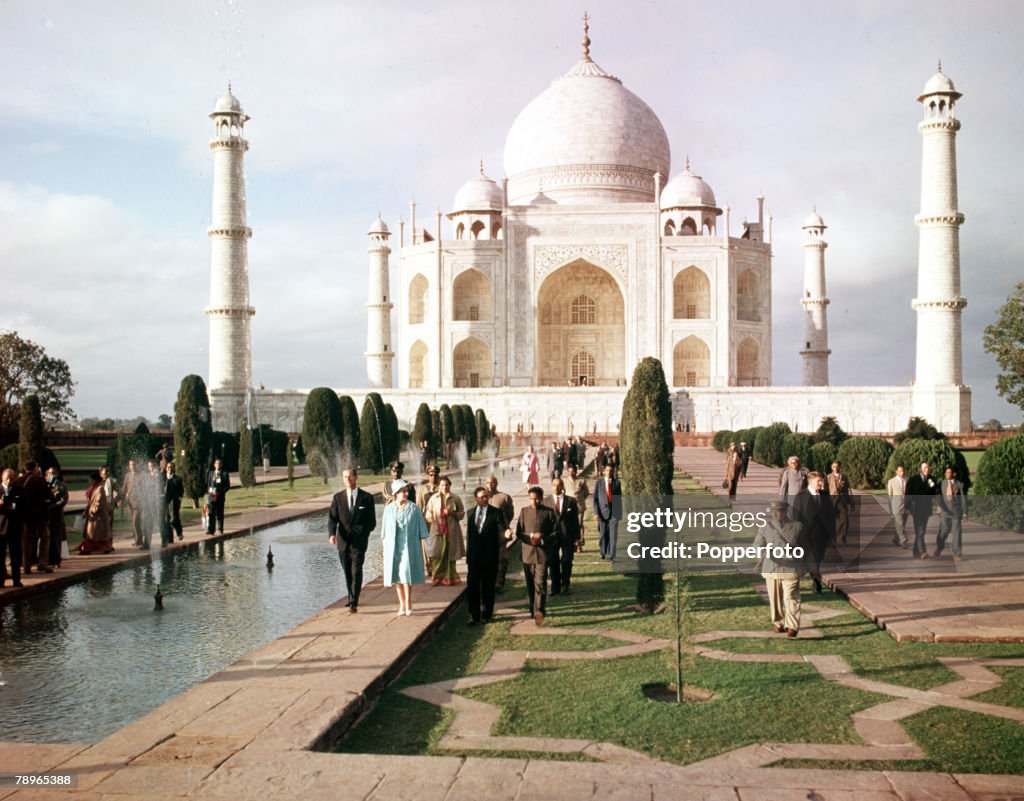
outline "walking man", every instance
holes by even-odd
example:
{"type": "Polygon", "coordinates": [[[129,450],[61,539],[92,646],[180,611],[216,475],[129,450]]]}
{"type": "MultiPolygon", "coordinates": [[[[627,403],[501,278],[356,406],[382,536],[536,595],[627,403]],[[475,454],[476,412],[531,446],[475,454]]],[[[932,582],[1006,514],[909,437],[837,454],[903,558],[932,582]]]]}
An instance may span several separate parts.
{"type": "MultiPolygon", "coordinates": [[[[502,533],[506,540],[512,538],[511,526],[515,513],[513,501],[509,494],[498,491],[498,481],[495,475],[491,474],[487,480],[486,485],[489,495],[489,505],[498,512],[502,533]]],[[[495,584],[495,590],[500,592],[505,585],[509,561],[507,542],[503,542],[502,546],[499,551],[499,561],[495,584]]]]}
{"type": "Polygon", "coordinates": [[[50,491],[37,463],[29,460],[25,465],[25,475],[21,485],[22,493],[22,555],[25,574],[30,573],[34,562],[39,572],[52,573],[54,569],[49,566],[49,513],[50,491]]]}
{"type": "Polygon", "coordinates": [[[358,477],[356,468],[345,468],[342,475],[345,489],[334,495],[328,519],[329,542],[337,547],[345,578],[348,600],[347,605],[351,613],[358,612],[358,601],[363,581],[363,566],[369,535],[377,527],[373,497],[357,486],[358,477]]]}
{"type": "Polygon", "coordinates": [[[787,501],[792,509],[796,495],[807,487],[808,481],[808,471],[802,467],[799,457],[793,455],[788,458],[786,467],[780,475],[779,498],[787,501]]]}
{"type": "Polygon", "coordinates": [[[915,537],[913,548],[913,554],[914,558],[927,559],[928,553],[925,538],[928,521],[933,512],[933,496],[939,492],[938,483],[930,476],[930,466],[928,462],[922,462],[919,467],[919,472],[908,480],[906,488],[906,501],[913,521],[915,537]]]}
{"type": "Polygon", "coordinates": [[[561,478],[557,478],[552,483],[552,495],[547,501],[547,505],[554,510],[557,521],[556,536],[548,555],[548,562],[551,572],[551,595],[569,594],[574,554],[580,538],[578,511],[575,498],[565,492],[565,485],[561,478]]]}
{"type": "Polygon", "coordinates": [[[934,556],[939,557],[944,549],[948,538],[952,538],[953,562],[960,563],[962,556],[962,520],[967,517],[967,497],[962,483],[957,478],[955,469],[948,466],[945,470],[938,497],[940,516],[940,523],[934,556]]]}
{"type": "Polygon", "coordinates": [[[846,544],[849,528],[850,509],[852,505],[852,499],[849,480],[841,471],[841,463],[837,460],[831,464],[831,471],[827,478],[828,492],[836,512],[836,536],[839,544],[846,544]]]}
{"type": "Polygon", "coordinates": [[[557,521],[553,510],[543,505],[543,489],[538,486],[529,488],[530,504],[520,510],[516,531],[516,537],[522,544],[522,558],[525,580],[529,602],[530,614],[534,619],[537,626],[543,625],[546,612],[547,582],[547,554],[556,535],[557,521]]]}
{"type": "Polygon", "coordinates": [[[613,465],[606,463],[603,472],[603,477],[596,482],[593,495],[594,499],[594,513],[597,518],[599,535],[601,558],[614,561],[616,553],[617,527],[622,514],[621,485],[618,479],[613,478],[614,470],[613,465]]]}
{"type": "Polygon", "coordinates": [[[887,483],[887,494],[889,498],[890,510],[894,520],[895,530],[892,543],[905,549],[909,549],[909,544],[905,529],[907,514],[905,500],[907,481],[905,477],[905,466],[901,464],[896,466],[896,474],[887,483]]]}
{"type": "Polygon", "coordinates": [[[800,579],[807,568],[806,552],[797,557],[795,549],[800,547],[802,527],[799,522],[787,520],[787,502],[781,499],[770,502],[768,523],[759,529],[753,543],[755,547],[771,547],[772,551],[761,560],[761,573],[766,582],[772,626],[775,632],[793,638],[798,636],[801,610],[800,579]],[[785,555],[777,557],[772,555],[781,551],[785,555]],[[792,557],[785,556],[787,547],[792,557]]]}
{"type": "Polygon", "coordinates": [[[793,518],[803,525],[802,544],[808,554],[813,583],[814,592],[819,595],[822,591],[820,566],[828,546],[835,542],[835,513],[829,496],[824,488],[824,476],[816,471],[807,474],[807,486],[797,494],[794,506],[793,518]]]}
{"type": "Polygon", "coordinates": [[[163,486],[164,516],[164,521],[162,533],[162,545],[172,544],[175,532],[179,541],[183,540],[183,529],[180,514],[181,501],[184,495],[184,488],[183,481],[180,476],[176,475],[174,463],[169,461],[166,465],[166,475],[163,486]]]}
{"type": "Polygon", "coordinates": [[[490,505],[491,494],[485,487],[478,487],[475,491],[476,506],[469,512],[467,524],[467,603],[470,615],[469,625],[475,625],[481,621],[488,623],[492,619],[495,599],[495,587],[501,551],[505,550],[505,532],[507,528],[500,511],[490,505]]]}

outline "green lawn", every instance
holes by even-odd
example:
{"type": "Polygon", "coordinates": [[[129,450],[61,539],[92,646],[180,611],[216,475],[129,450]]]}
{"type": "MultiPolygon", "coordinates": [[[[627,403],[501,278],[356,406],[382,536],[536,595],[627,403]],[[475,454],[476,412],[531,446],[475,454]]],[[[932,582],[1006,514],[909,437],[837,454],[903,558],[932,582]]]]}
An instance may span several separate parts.
{"type": "MultiPolygon", "coordinates": [[[[502,713],[492,734],[509,736],[591,738],[637,750],[682,765],[749,744],[763,741],[861,743],[848,716],[889,698],[827,682],[809,664],[743,663],[688,656],[684,682],[715,692],[715,700],[678,706],[648,700],[640,690],[644,683],[673,681],[675,670],[670,650],[611,660],[554,661],[535,654],[516,678],[463,691],[463,695],[500,706],[502,713]]],[[[401,688],[465,675],[480,670],[493,650],[591,650],[609,644],[599,638],[511,635],[507,621],[482,628],[465,627],[466,612],[458,611],[340,747],[340,751],[412,754],[453,754],[436,745],[452,721],[450,713],[398,693],[401,688]]],[[[713,643],[716,649],[749,653],[830,654],[842,655],[861,677],[925,689],[960,678],[935,660],[940,656],[1024,657],[1024,644],[959,644],[897,643],[842,600],[830,594],[814,598],[805,585],[805,598],[843,614],[816,624],[825,636],[822,640],[726,639],[713,643]]],[[[1024,728],[1017,722],[937,707],[906,719],[906,728],[928,757],[921,761],[842,763],[843,768],[1024,773],[1024,728]]],[[[629,610],[635,596],[636,579],[611,573],[591,552],[577,562],[572,596],[552,599],[546,626],[607,628],[672,639],[673,615],[642,616],[629,610]]],[[[686,626],[690,633],[712,630],[765,630],[768,624],[768,610],[745,575],[684,575],[689,609],[686,626]]],[[[1005,683],[976,699],[1024,708],[1024,672],[1019,668],[996,668],[1005,683]]],[[[500,598],[524,598],[524,589],[517,570],[500,598]]],[[[822,768],[833,763],[798,763],[822,768]]]]}

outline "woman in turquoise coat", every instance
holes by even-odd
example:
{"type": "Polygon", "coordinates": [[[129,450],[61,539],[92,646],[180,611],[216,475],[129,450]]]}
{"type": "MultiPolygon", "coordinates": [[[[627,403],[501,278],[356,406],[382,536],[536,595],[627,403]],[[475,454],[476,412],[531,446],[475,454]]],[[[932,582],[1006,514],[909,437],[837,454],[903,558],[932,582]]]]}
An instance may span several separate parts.
{"type": "Polygon", "coordinates": [[[397,616],[412,615],[411,593],[413,584],[425,584],[422,541],[428,538],[428,529],[423,515],[417,506],[408,500],[409,486],[403,479],[398,479],[391,486],[395,501],[385,507],[382,526],[384,585],[396,587],[399,605],[397,616]]]}

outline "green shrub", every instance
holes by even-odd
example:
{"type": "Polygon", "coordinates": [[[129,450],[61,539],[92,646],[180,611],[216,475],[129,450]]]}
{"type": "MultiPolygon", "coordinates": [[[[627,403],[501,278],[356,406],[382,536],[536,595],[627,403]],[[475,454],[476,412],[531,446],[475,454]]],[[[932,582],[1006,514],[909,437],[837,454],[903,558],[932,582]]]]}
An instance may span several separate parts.
{"type": "MultiPolygon", "coordinates": [[[[909,440],[915,439],[932,440],[945,440],[945,435],[937,430],[933,425],[923,418],[914,416],[910,418],[908,422],[908,427],[895,435],[894,440],[897,446],[909,440]]],[[[908,473],[910,472],[908,465],[908,473]]]]}
{"type": "Polygon", "coordinates": [[[753,453],[754,460],[762,464],[769,466],[783,467],[789,454],[782,453],[783,441],[786,435],[792,432],[787,423],[775,422],[761,430],[756,438],[755,449],[753,453]]]}
{"type": "Polygon", "coordinates": [[[823,441],[815,444],[811,447],[809,456],[808,465],[809,469],[825,473],[830,472],[832,462],[836,460],[837,453],[837,449],[830,441],[823,441]]]}
{"type": "Polygon", "coordinates": [[[712,446],[720,452],[725,452],[728,448],[730,443],[734,441],[735,435],[734,431],[722,429],[716,432],[712,439],[712,446]]]}
{"type": "Polygon", "coordinates": [[[801,433],[788,433],[783,438],[781,448],[781,455],[785,463],[791,456],[796,456],[800,459],[801,465],[810,467],[811,461],[811,450],[814,443],[814,439],[812,435],[801,433]]]}
{"type": "Polygon", "coordinates": [[[222,467],[229,472],[237,472],[239,465],[239,434],[231,432],[213,431],[211,463],[213,459],[220,458],[222,462],[222,467]]]}
{"type": "Polygon", "coordinates": [[[482,451],[489,449],[491,443],[490,424],[483,409],[476,409],[474,417],[477,439],[477,450],[482,451]]]}
{"type": "Polygon", "coordinates": [[[301,443],[312,475],[321,477],[324,484],[332,477],[338,473],[344,439],[344,424],[342,418],[342,404],[335,392],[329,388],[321,387],[312,390],[307,397],[304,410],[301,443]]]}
{"type": "Polygon", "coordinates": [[[836,457],[842,464],[843,472],[847,475],[852,487],[859,489],[877,489],[885,486],[887,465],[894,448],[885,440],[877,437],[850,437],[839,447],[836,457]]]}
{"type": "Polygon", "coordinates": [[[198,505],[198,499],[207,493],[206,478],[211,450],[213,433],[211,421],[210,404],[205,383],[201,377],[195,374],[186,376],[182,381],[174,408],[174,460],[177,474],[181,476],[186,496],[192,499],[194,507],[198,505]]]}
{"type": "Polygon", "coordinates": [[[255,486],[255,468],[256,456],[253,430],[249,427],[247,419],[242,419],[239,436],[239,450],[238,463],[239,481],[243,487],[248,488],[255,486]]]}
{"type": "Polygon", "coordinates": [[[384,403],[379,393],[371,392],[366,396],[360,417],[360,439],[359,466],[371,472],[381,472],[383,468],[391,459],[387,432],[387,415],[384,403]]]}
{"type": "Polygon", "coordinates": [[[1013,437],[998,440],[984,452],[978,467],[975,482],[976,497],[970,510],[974,517],[990,525],[1019,532],[1024,531],[1024,435],[1018,434],[1013,437]]]}
{"type": "Polygon", "coordinates": [[[927,461],[931,467],[931,475],[937,480],[942,478],[945,466],[952,466],[956,469],[958,479],[964,483],[966,489],[971,485],[970,475],[965,459],[960,451],[954,448],[944,439],[911,439],[905,441],[893,451],[889,459],[884,478],[887,480],[895,474],[895,469],[898,464],[904,464],[908,476],[918,471],[921,462],[927,461]]]}
{"type": "Polygon", "coordinates": [[[41,465],[44,461],[43,426],[41,414],[41,408],[38,396],[34,394],[30,394],[21,399],[19,421],[19,462],[22,467],[29,461],[34,461],[41,465]]]}
{"type": "Polygon", "coordinates": [[[355,465],[359,458],[361,446],[361,421],[355,403],[349,395],[339,397],[341,423],[338,453],[338,457],[345,466],[355,465]]]}
{"type": "Polygon", "coordinates": [[[415,452],[419,454],[422,441],[428,443],[427,449],[428,456],[433,453],[434,443],[434,438],[431,419],[431,412],[426,403],[421,403],[417,409],[414,426],[411,437],[413,442],[415,452]]]}
{"type": "Polygon", "coordinates": [[[842,430],[834,416],[828,416],[823,418],[817,430],[813,436],[815,443],[829,442],[837,450],[849,435],[842,430]]]}

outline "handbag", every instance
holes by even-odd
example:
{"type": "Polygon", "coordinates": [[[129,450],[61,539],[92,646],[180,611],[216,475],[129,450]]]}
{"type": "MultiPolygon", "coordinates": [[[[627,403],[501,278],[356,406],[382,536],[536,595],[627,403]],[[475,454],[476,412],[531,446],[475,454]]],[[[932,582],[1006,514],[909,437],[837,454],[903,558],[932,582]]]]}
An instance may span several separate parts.
{"type": "Polygon", "coordinates": [[[78,513],[75,517],[72,524],[72,531],[78,533],[84,533],[85,529],[85,518],[84,513],[78,513]]]}
{"type": "Polygon", "coordinates": [[[728,489],[729,485],[729,481],[727,480],[723,480],[722,484],[722,488],[724,489],[728,489]]]}

